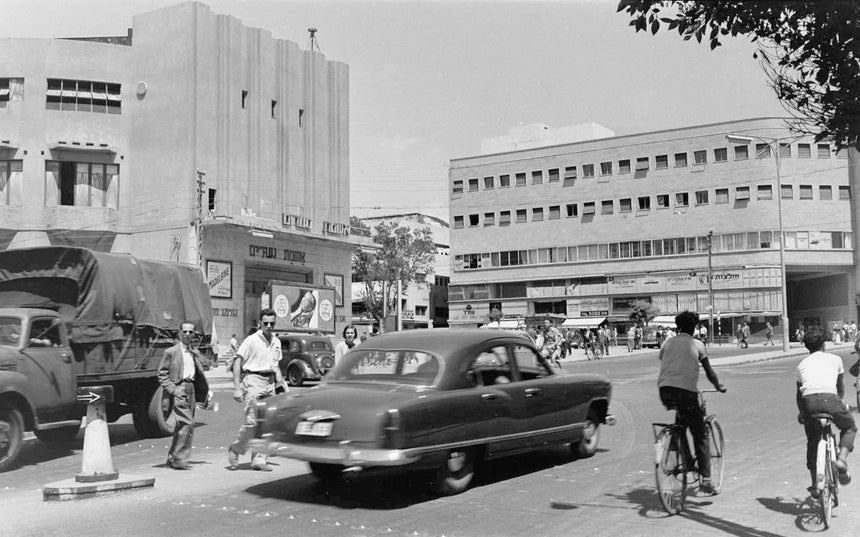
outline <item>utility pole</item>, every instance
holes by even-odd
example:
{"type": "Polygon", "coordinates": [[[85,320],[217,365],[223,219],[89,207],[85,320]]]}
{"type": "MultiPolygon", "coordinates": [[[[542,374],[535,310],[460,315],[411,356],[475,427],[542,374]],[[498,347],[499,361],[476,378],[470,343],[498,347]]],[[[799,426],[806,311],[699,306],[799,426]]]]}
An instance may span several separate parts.
{"type": "Polygon", "coordinates": [[[708,311],[709,320],[708,335],[709,344],[713,345],[714,341],[714,335],[713,312],[714,308],[713,281],[712,252],[713,237],[714,233],[711,229],[707,235],[708,271],[708,296],[709,300],[708,311]]]}
{"type": "Polygon", "coordinates": [[[197,177],[196,182],[197,194],[195,216],[193,223],[195,232],[196,264],[203,274],[205,280],[206,276],[203,264],[203,242],[202,233],[203,209],[203,200],[205,189],[205,178],[206,172],[198,169],[196,172],[197,177]]]}

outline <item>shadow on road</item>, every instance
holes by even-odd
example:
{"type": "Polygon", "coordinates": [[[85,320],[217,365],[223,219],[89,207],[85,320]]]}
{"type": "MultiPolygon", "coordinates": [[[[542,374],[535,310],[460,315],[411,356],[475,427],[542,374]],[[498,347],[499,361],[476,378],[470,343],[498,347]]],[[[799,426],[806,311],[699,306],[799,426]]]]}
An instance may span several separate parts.
{"type": "MultiPolygon", "coordinates": [[[[790,498],[777,497],[773,498],[757,498],[757,501],[770,510],[778,513],[795,516],[795,523],[796,527],[802,530],[810,532],[817,532],[825,530],[819,507],[818,502],[810,497],[801,500],[797,498],[790,498]]],[[[836,511],[834,511],[834,517],[836,517],[836,511]]]]}

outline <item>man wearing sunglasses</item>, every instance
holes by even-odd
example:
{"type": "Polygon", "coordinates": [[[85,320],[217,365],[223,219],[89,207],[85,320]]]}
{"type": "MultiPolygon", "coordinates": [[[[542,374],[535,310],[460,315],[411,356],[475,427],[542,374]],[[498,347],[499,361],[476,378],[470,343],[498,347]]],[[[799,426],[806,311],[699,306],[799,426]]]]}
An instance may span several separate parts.
{"type": "Polygon", "coordinates": [[[167,465],[175,470],[187,470],[191,468],[188,462],[192,447],[194,423],[194,414],[197,398],[203,403],[208,395],[208,384],[204,375],[202,363],[203,357],[196,348],[191,346],[195,333],[195,326],[193,322],[185,321],[180,324],[180,342],[165,350],[158,369],[158,379],[162,389],[162,409],[166,415],[173,411],[176,420],[172,443],[168,452],[167,465]]]}
{"type": "MultiPolygon", "coordinates": [[[[245,419],[228,451],[229,469],[233,470],[237,468],[239,456],[247,452],[247,443],[255,436],[256,422],[256,402],[278,393],[286,392],[281,371],[278,363],[282,357],[280,340],[272,334],[276,319],[275,311],[267,308],[262,310],[260,316],[260,329],[244,339],[236,353],[232,368],[234,389],[233,394],[234,400],[244,403],[245,419]]],[[[270,471],[266,454],[252,453],[251,468],[262,471],[270,471]]]]}

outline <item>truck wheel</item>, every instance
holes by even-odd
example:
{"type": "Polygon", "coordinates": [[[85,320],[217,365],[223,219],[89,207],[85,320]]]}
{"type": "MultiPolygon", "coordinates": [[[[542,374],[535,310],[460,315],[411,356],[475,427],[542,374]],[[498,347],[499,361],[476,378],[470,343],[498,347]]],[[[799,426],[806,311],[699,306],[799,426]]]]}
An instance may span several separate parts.
{"type": "Polygon", "coordinates": [[[173,434],[175,426],[175,417],[172,412],[166,414],[162,409],[161,402],[162,398],[163,388],[159,386],[152,395],[148,403],[140,405],[133,415],[135,430],[140,437],[165,437],[173,434]]]}
{"type": "Polygon", "coordinates": [[[70,426],[58,428],[39,430],[35,430],[33,431],[36,437],[41,441],[45,443],[66,443],[74,440],[80,430],[80,425],[76,426],[70,426]]]}
{"type": "Polygon", "coordinates": [[[8,470],[14,466],[19,455],[23,440],[24,428],[24,421],[22,415],[17,409],[2,407],[0,410],[0,472],[8,470]]]}
{"type": "Polygon", "coordinates": [[[296,387],[302,387],[304,380],[303,374],[299,366],[294,364],[289,366],[287,372],[287,378],[289,386],[296,387]]]}

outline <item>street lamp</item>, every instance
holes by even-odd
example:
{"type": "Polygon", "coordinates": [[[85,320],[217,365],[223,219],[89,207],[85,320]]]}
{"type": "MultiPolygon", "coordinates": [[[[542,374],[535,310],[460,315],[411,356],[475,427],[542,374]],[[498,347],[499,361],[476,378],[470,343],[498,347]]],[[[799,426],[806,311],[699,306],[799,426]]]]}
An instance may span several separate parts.
{"type": "Polygon", "coordinates": [[[713,279],[712,254],[713,232],[711,229],[706,236],[708,256],[708,295],[709,303],[707,307],[709,319],[708,334],[709,342],[712,346],[714,342],[714,329],[713,316],[714,302],[713,287],[712,283],[713,279]]]}
{"type": "Polygon", "coordinates": [[[731,142],[738,142],[748,144],[756,140],[766,144],[774,156],[776,175],[777,190],[776,194],[778,203],[779,258],[780,265],[782,310],[781,311],[782,337],[782,345],[784,353],[789,351],[789,332],[787,306],[787,289],[785,255],[785,238],[783,222],[782,200],[782,189],[780,172],[781,154],[780,156],[781,142],[789,139],[794,140],[798,137],[782,138],[763,137],[756,135],[750,136],[735,134],[727,134],[727,139],[731,142]]]}

